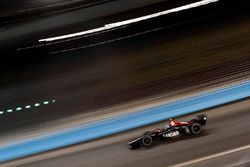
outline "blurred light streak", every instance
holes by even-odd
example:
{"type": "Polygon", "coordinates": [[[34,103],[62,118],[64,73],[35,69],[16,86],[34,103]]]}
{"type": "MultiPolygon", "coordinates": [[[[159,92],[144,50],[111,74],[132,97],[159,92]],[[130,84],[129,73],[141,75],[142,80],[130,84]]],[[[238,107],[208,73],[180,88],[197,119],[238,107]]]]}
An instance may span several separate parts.
{"type": "Polygon", "coordinates": [[[21,111],[22,109],[22,107],[18,107],[17,106],[16,111],[21,111]]]}
{"type": "Polygon", "coordinates": [[[40,103],[37,103],[33,106],[37,107],[40,106],[40,103]]]}
{"type": "Polygon", "coordinates": [[[44,101],[43,104],[45,104],[45,105],[50,103],[48,102],[50,101],[44,101]]]}
{"type": "Polygon", "coordinates": [[[25,107],[26,109],[31,108],[31,105],[26,105],[25,107]]]}
{"type": "Polygon", "coordinates": [[[49,102],[54,103],[57,101],[54,99],[50,100],[44,101],[41,103],[37,102],[32,104],[24,105],[22,108],[21,106],[14,108],[16,109],[11,109],[11,108],[6,110],[6,111],[5,113],[2,109],[0,112],[0,115],[7,113],[11,113],[15,111],[20,111],[24,109],[31,109],[33,105],[35,107],[40,107],[43,105],[41,104],[46,105],[50,104],[51,103],[49,102]]]}
{"type": "Polygon", "coordinates": [[[14,111],[12,109],[8,109],[7,112],[9,113],[14,111]]]}
{"type": "Polygon", "coordinates": [[[154,18],[164,15],[190,9],[216,2],[221,1],[219,0],[203,0],[201,1],[200,1],[186,5],[179,7],[171,9],[156,13],[140,17],[122,21],[113,23],[107,24],[102,27],[97,28],[79,32],[65,35],[54,37],[42,39],[39,40],[39,42],[48,42],[52,41],[65,39],[67,38],[71,38],[84,35],[90,34],[94,33],[111,29],[116,28],[138,22],[154,18]]]}

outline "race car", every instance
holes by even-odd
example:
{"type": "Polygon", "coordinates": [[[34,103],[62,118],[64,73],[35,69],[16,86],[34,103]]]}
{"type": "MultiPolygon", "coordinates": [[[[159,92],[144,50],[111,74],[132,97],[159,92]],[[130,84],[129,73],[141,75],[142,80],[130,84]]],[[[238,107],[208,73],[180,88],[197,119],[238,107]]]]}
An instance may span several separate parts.
{"type": "Polygon", "coordinates": [[[158,128],[151,131],[146,132],[141,136],[128,143],[128,145],[129,149],[133,149],[137,147],[147,147],[151,146],[154,142],[159,141],[164,141],[173,138],[179,137],[185,135],[196,135],[200,133],[202,129],[202,126],[206,125],[207,120],[207,116],[203,114],[201,115],[196,116],[196,118],[186,122],[179,122],[170,118],[169,123],[166,127],[162,128],[158,128]]]}

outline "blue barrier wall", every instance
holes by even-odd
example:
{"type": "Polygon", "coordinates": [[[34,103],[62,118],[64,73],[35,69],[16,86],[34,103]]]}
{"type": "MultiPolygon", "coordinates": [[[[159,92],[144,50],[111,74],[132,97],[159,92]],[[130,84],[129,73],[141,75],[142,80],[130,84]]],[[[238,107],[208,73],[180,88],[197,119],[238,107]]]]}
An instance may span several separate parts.
{"type": "Polygon", "coordinates": [[[135,113],[124,115],[118,117],[112,118],[98,122],[89,124],[67,131],[33,139],[19,143],[14,144],[0,147],[0,162],[3,162],[46,151],[78,143],[83,142],[102,137],[124,131],[134,128],[150,124],[168,119],[174,117],[206,109],[231,102],[237,100],[245,98],[250,97],[250,81],[237,85],[212,92],[195,97],[189,98],[171,103],[148,109],[135,113]]]}

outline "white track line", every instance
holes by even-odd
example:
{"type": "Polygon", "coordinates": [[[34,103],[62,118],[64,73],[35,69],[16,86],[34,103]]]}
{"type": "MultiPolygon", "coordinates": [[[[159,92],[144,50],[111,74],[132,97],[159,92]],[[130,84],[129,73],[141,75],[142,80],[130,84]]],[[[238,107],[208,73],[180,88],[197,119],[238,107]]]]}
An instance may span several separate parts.
{"type": "Polygon", "coordinates": [[[134,23],[150,19],[155,18],[160,16],[185,10],[189,9],[194,8],[212,3],[220,1],[221,0],[202,0],[200,1],[186,5],[171,9],[156,13],[144,16],[131,19],[113,23],[107,24],[101,27],[100,27],[93,29],[88,30],[75,33],[59,36],[41,39],[40,38],[39,42],[48,42],[52,41],[65,39],[67,38],[71,38],[84,35],[90,34],[107,30],[119,27],[128,25],[134,23]]]}
{"type": "Polygon", "coordinates": [[[170,166],[171,167],[181,167],[192,164],[196,163],[210,159],[215,158],[221,156],[222,156],[236,152],[243,150],[248,149],[250,148],[250,145],[245,145],[247,146],[244,146],[236,148],[230,150],[215,154],[207,156],[193,160],[188,161],[178,164],[170,166]]]}
{"type": "Polygon", "coordinates": [[[47,105],[51,103],[55,103],[57,101],[54,99],[50,100],[44,101],[41,103],[37,102],[37,103],[26,105],[22,107],[21,106],[11,109],[13,108],[10,108],[5,111],[4,112],[1,108],[0,111],[0,115],[2,115],[6,113],[11,113],[15,111],[21,111],[26,109],[30,109],[34,107],[39,107],[43,105],[47,105]]]}

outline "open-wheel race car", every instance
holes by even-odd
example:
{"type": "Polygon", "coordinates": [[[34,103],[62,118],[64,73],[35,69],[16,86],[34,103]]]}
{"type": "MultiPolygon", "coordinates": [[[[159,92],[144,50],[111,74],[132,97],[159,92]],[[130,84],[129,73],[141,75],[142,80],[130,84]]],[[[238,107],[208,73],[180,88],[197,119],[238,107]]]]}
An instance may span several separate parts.
{"type": "Polygon", "coordinates": [[[200,133],[202,129],[202,126],[206,125],[207,120],[207,116],[203,114],[201,115],[196,116],[196,118],[186,122],[181,122],[170,119],[169,121],[170,121],[168,125],[166,127],[162,128],[158,128],[151,131],[146,132],[141,136],[128,143],[128,147],[131,149],[138,147],[146,147],[151,146],[154,142],[167,140],[171,138],[174,138],[179,137],[185,135],[196,135],[200,133]]]}

